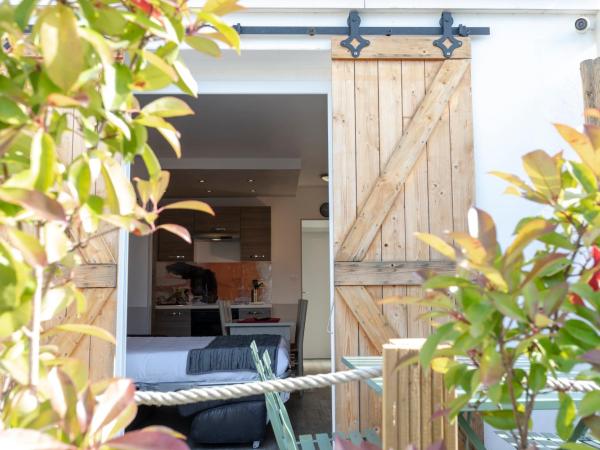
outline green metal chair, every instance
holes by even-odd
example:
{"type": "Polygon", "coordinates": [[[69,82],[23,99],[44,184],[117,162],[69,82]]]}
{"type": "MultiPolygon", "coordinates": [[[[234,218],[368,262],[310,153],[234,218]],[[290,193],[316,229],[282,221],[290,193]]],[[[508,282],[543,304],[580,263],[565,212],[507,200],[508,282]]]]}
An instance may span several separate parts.
{"type": "MultiPolygon", "coordinates": [[[[380,448],[381,442],[379,437],[374,430],[369,430],[363,435],[358,432],[349,433],[347,436],[343,433],[336,433],[333,437],[324,433],[319,433],[315,435],[301,435],[296,439],[288,414],[283,401],[278,393],[265,393],[265,399],[268,417],[271,423],[279,450],[332,450],[332,442],[337,435],[340,439],[349,439],[355,446],[360,446],[364,440],[380,448]]],[[[261,361],[256,343],[252,341],[251,348],[253,357],[259,377],[263,381],[271,380],[276,378],[271,369],[271,361],[267,352],[264,353],[261,361]]]]}

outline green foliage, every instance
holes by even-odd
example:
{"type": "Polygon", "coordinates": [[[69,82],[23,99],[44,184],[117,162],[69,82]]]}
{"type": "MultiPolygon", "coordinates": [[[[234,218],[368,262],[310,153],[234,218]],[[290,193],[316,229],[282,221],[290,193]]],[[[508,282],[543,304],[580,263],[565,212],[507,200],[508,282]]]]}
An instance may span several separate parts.
{"type": "MultiPolygon", "coordinates": [[[[420,362],[442,372],[449,387],[461,389],[466,393],[447,405],[453,418],[467,402],[476,405],[483,401],[491,402],[497,409],[482,413],[483,419],[493,427],[515,431],[521,449],[528,448],[528,432],[531,426],[531,416],[536,398],[550,391],[546,380],[576,369],[580,378],[600,382],[600,127],[586,125],[583,133],[563,125],[555,126],[579,157],[579,161],[567,161],[561,153],[550,155],[540,149],[526,154],[522,163],[530,182],[511,174],[493,173],[510,184],[506,192],[544,205],[544,215],[521,218],[517,226],[511,243],[503,250],[497,241],[495,224],[490,215],[476,208],[469,212],[469,232],[452,232],[445,239],[421,233],[416,236],[456,263],[456,275],[433,276],[424,283],[425,296],[417,302],[431,310],[422,317],[431,321],[437,329],[428,339],[420,354],[420,362]],[[439,318],[448,319],[438,323],[439,318]]],[[[588,392],[580,403],[575,403],[568,392],[560,392],[556,431],[564,440],[569,438],[578,419],[583,418],[595,435],[600,436],[600,393],[588,392]]],[[[598,116],[598,110],[588,112],[598,116]]]]}
{"type": "Polygon", "coordinates": [[[73,281],[73,270],[80,262],[78,250],[100,236],[120,228],[142,236],[162,228],[190,241],[188,231],[176,225],[155,223],[163,209],[183,209],[213,213],[209,206],[199,201],[183,201],[168,205],[161,204],[169,179],[148,142],[148,128],[155,128],[180,156],[179,134],[167,119],[192,114],[192,110],[179,98],[164,96],[141,108],[135,94],[176,86],[189,95],[197,95],[197,85],[179,53],[184,44],[214,57],[220,53],[218,42],[239,51],[239,36],[220,16],[239,9],[236,0],[207,0],[202,8],[193,11],[184,0],[82,0],[39,3],[35,0],[23,0],[15,6],[5,2],[0,8],[0,30],[3,46],[0,52],[0,318],[0,444],[5,448],[38,449],[156,448],[187,449],[177,434],[159,427],[118,435],[135,416],[134,387],[128,380],[111,380],[90,384],[85,366],[73,358],[58,357],[59,351],[46,340],[59,333],[82,333],[114,343],[114,338],[105,330],[86,323],[59,323],[56,316],[67,308],[83,314],[87,301],[73,281]],[[122,162],[144,164],[149,175],[132,183],[122,170],[122,162]]]}

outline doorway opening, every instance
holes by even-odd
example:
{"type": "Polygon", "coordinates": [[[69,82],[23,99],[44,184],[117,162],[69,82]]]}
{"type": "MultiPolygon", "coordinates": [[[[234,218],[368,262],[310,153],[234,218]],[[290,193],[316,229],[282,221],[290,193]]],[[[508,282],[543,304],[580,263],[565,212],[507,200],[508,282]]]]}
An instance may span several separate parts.
{"type": "MultiPolygon", "coordinates": [[[[329,197],[327,176],[329,165],[329,110],[327,94],[209,94],[194,100],[184,98],[197,114],[172,120],[175,127],[181,132],[182,158],[178,159],[158,134],[149,136],[149,144],[155,149],[163,169],[170,171],[170,183],[164,197],[164,204],[191,198],[204,201],[214,209],[215,215],[167,209],[160,221],[186,227],[194,240],[189,244],[161,229],[153,238],[130,238],[126,374],[144,388],[167,390],[248,381],[257,377],[251,370],[228,370],[224,366],[193,375],[186,365],[188,352],[209,347],[222,338],[251,334],[277,335],[277,375],[283,377],[328,371],[331,345],[329,322],[330,301],[327,205],[329,197]],[[302,265],[312,259],[319,272],[312,273],[302,265]],[[308,299],[306,315],[300,312],[299,300],[308,299]],[[316,253],[314,238],[327,251],[316,253]]],[[[144,408],[134,427],[161,424],[172,426],[189,436],[193,448],[211,448],[212,444],[249,446],[261,440],[261,448],[276,448],[272,433],[259,418],[265,412],[258,399],[181,408],[144,408]]],[[[292,395],[286,405],[297,433],[331,432],[331,389],[302,396],[292,395]]],[[[140,99],[144,105],[158,96],[146,95],[140,99]]],[[[134,164],[131,176],[145,177],[134,164]]]]}

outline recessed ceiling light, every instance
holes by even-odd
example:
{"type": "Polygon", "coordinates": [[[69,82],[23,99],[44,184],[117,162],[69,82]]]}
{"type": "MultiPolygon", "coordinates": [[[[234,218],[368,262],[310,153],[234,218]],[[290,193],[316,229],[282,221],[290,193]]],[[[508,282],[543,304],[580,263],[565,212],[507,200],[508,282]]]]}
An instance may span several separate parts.
{"type": "Polygon", "coordinates": [[[209,193],[211,193],[213,191],[209,189],[208,188],[206,192],[209,193]]]}
{"type": "Polygon", "coordinates": [[[254,179],[251,179],[251,178],[246,181],[249,183],[253,183],[254,181],[254,179]]]}
{"type": "Polygon", "coordinates": [[[257,191],[255,189],[251,189],[250,192],[254,193],[257,191]]]}
{"type": "Polygon", "coordinates": [[[203,179],[199,179],[199,183],[203,183],[206,181],[203,179]]]}
{"type": "Polygon", "coordinates": [[[328,174],[326,172],[325,174],[321,174],[320,177],[324,182],[328,182],[329,180],[328,174]]]}

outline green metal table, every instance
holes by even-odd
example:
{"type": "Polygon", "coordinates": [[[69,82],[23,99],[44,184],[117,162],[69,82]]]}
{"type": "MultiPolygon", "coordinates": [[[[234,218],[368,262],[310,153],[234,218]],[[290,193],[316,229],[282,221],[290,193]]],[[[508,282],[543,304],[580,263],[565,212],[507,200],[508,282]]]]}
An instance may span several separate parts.
{"type": "MultiPolygon", "coordinates": [[[[508,410],[513,406],[509,405],[495,405],[490,402],[486,402],[479,405],[476,409],[474,405],[468,405],[462,410],[457,419],[459,427],[464,433],[469,442],[478,450],[485,450],[485,446],[473,429],[471,425],[471,416],[474,411],[496,410],[500,406],[505,406],[508,410]]],[[[383,367],[383,356],[344,356],[341,360],[343,364],[349,368],[354,369],[375,367],[379,368],[383,367]]],[[[558,393],[553,392],[538,395],[534,408],[536,410],[559,410],[559,404],[558,393]]],[[[367,380],[367,385],[370,387],[379,395],[383,395],[383,376],[367,380]]],[[[587,432],[587,428],[581,420],[577,425],[569,441],[574,442],[583,436],[587,432]]],[[[583,393],[572,393],[571,396],[577,404],[583,396],[583,393]]],[[[527,361],[518,361],[516,366],[527,370],[529,365],[527,361]]],[[[455,394],[458,396],[464,393],[458,388],[455,394]]]]}

